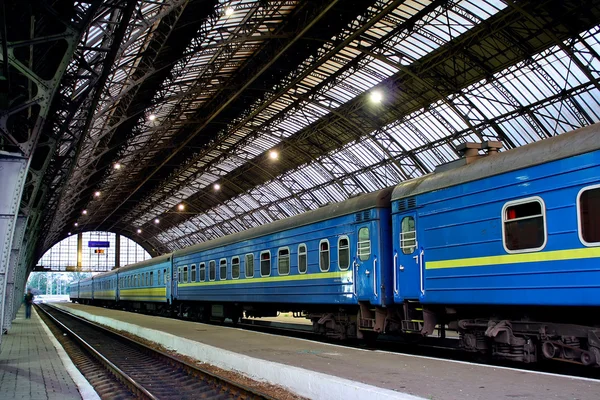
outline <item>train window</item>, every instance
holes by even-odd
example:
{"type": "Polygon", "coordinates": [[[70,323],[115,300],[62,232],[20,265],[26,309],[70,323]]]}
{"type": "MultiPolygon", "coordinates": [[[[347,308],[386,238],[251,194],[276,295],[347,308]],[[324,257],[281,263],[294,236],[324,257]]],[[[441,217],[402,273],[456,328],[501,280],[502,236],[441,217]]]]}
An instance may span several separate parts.
{"type": "Polygon", "coordinates": [[[300,244],[298,247],[298,272],[302,274],[307,272],[307,248],[305,244],[300,244]]]}
{"type": "Polygon", "coordinates": [[[231,265],[231,269],[232,279],[239,279],[240,273],[240,258],[236,256],[237,257],[232,257],[231,265]]]}
{"type": "Polygon", "coordinates": [[[183,283],[187,283],[189,280],[188,270],[188,266],[184,266],[183,269],[183,283]]]}
{"type": "Polygon", "coordinates": [[[210,262],[209,260],[209,280],[212,281],[216,280],[216,262],[215,260],[211,260],[210,262]]]}
{"type": "Polygon", "coordinates": [[[260,270],[261,276],[270,276],[271,272],[271,262],[270,251],[264,251],[260,253],[260,270]]]}
{"type": "Polygon", "coordinates": [[[191,268],[191,276],[190,278],[191,282],[196,282],[197,278],[197,270],[196,265],[192,265],[191,268]]]}
{"type": "Polygon", "coordinates": [[[321,272],[325,272],[329,270],[330,262],[330,252],[329,241],[326,239],[324,239],[320,241],[319,248],[319,265],[321,272]]]}
{"type": "Polygon", "coordinates": [[[161,283],[161,270],[157,270],[157,285],[160,285],[161,283]]]}
{"type": "Polygon", "coordinates": [[[145,286],[149,286],[150,284],[150,277],[149,272],[146,272],[146,279],[145,286]]]}
{"type": "Polygon", "coordinates": [[[506,251],[510,253],[541,250],[545,246],[546,238],[545,215],[545,208],[542,199],[538,197],[535,197],[506,203],[503,208],[502,216],[503,220],[503,243],[506,251]]]}
{"type": "Polygon", "coordinates": [[[285,247],[286,248],[280,248],[278,251],[278,274],[281,275],[289,275],[290,269],[290,255],[289,248],[285,247]]]}
{"type": "Polygon", "coordinates": [[[349,239],[346,235],[338,239],[338,264],[340,270],[347,270],[350,265],[350,256],[349,239]]]}
{"type": "Polygon", "coordinates": [[[166,284],[168,280],[167,269],[163,269],[163,283],[166,287],[166,284]]]}
{"type": "Polygon", "coordinates": [[[363,227],[359,229],[358,235],[357,252],[358,257],[361,261],[365,261],[370,258],[371,250],[370,232],[368,227],[363,227]]]}
{"type": "Polygon", "coordinates": [[[178,267],[178,275],[177,279],[179,283],[180,282],[182,281],[182,268],[180,267],[178,267]]]}
{"type": "Polygon", "coordinates": [[[245,257],[245,277],[248,278],[252,278],[254,275],[254,258],[253,254],[246,254],[245,257]]]}
{"type": "Polygon", "coordinates": [[[416,236],[415,220],[413,216],[405,216],[401,221],[400,246],[402,250],[403,254],[412,254],[415,250],[417,245],[416,236]]]}
{"type": "Polygon", "coordinates": [[[201,282],[203,282],[206,280],[206,276],[205,263],[201,263],[199,267],[199,277],[201,282]]]}
{"type": "Polygon", "coordinates": [[[154,286],[154,282],[153,271],[151,271],[150,274],[150,284],[148,285],[153,286],[154,286]]]}
{"type": "Polygon", "coordinates": [[[579,235],[580,239],[585,246],[600,246],[600,185],[595,185],[593,186],[584,188],[579,192],[578,199],[578,213],[579,235]]]}
{"type": "Polygon", "coordinates": [[[226,280],[227,278],[227,260],[224,258],[220,260],[220,270],[219,272],[220,276],[219,275],[220,280],[226,280]]]}

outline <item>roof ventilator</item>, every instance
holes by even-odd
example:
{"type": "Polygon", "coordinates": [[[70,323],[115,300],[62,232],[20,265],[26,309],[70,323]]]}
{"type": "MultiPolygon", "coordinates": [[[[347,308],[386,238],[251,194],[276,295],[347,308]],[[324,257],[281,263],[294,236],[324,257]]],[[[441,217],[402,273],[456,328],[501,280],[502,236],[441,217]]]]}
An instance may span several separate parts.
{"type": "Polygon", "coordinates": [[[369,219],[370,219],[370,211],[368,210],[365,211],[356,213],[355,217],[355,221],[358,222],[365,221],[369,219]]]}
{"type": "Polygon", "coordinates": [[[485,141],[481,143],[474,143],[470,142],[462,143],[455,148],[462,158],[437,166],[435,170],[436,173],[445,171],[469,164],[483,157],[497,154],[499,150],[503,147],[502,143],[498,141],[485,141]],[[479,153],[480,150],[485,151],[484,156],[479,153]]]}
{"type": "Polygon", "coordinates": [[[399,200],[398,205],[398,211],[403,211],[411,209],[416,208],[416,198],[414,197],[409,197],[411,198],[407,198],[399,200]]]}

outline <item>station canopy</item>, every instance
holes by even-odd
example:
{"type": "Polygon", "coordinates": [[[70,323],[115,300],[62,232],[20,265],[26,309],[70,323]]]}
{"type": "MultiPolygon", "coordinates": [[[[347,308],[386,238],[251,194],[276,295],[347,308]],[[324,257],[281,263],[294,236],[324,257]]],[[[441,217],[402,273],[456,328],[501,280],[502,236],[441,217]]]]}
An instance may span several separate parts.
{"type": "Polygon", "coordinates": [[[405,0],[355,0],[337,1],[189,0],[115,1],[105,1],[95,10],[60,83],[45,130],[65,139],[56,151],[42,225],[39,247],[40,254],[62,239],[81,231],[109,231],[129,236],[158,254],[255,227],[433,172],[436,166],[459,158],[457,147],[463,142],[502,141],[505,150],[567,132],[600,121],[600,2],[575,0],[471,0],[449,1],[405,0]]]}

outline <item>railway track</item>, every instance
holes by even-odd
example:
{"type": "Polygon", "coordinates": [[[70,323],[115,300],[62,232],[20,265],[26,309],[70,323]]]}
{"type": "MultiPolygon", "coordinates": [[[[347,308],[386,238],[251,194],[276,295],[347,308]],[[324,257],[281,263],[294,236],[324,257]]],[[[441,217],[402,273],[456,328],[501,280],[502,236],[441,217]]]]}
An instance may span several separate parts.
{"type": "Polygon", "coordinates": [[[74,362],[102,398],[109,399],[200,399],[218,400],[225,399],[272,399],[272,397],[235,383],[225,378],[219,377],[210,372],[174,358],[169,355],[106,329],[100,326],[47,305],[38,305],[39,314],[62,344],[74,362]]]}

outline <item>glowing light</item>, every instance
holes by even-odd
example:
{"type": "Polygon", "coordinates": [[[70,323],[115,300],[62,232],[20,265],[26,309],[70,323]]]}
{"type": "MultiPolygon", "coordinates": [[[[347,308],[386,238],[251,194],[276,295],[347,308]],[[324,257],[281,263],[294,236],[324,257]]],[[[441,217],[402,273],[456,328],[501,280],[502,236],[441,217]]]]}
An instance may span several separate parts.
{"type": "Polygon", "coordinates": [[[119,170],[121,168],[121,164],[117,162],[118,163],[115,163],[113,167],[115,168],[113,169],[119,170]]]}
{"type": "Polygon", "coordinates": [[[74,226],[77,227],[78,225],[77,221],[76,223],[75,221],[74,226]]]}
{"type": "Polygon", "coordinates": [[[381,103],[383,99],[383,94],[382,92],[378,90],[375,90],[370,93],[370,98],[373,103],[381,103]]]}
{"type": "Polygon", "coordinates": [[[142,233],[142,230],[141,229],[137,229],[137,233],[140,234],[142,233]]]}
{"type": "Polygon", "coordinates": [[[94,197],[98,197],[102,194],[101,193],[100,191],[96,191],[94,194],[94,197]]]}
{"type": "Polygon", "coordinates": [[[214,190],[220,190],[221,187],[220,184],[216,183],[213,185],[214,190]]]}
{"type": "Polygon", "coordinates": [[[178,210],[181,211],[183,211],[185,209],[185,205],[183,204],[179,204],[178,206],[178,210]]]}
{"type": "Polygon", "coordinates": [[[157,224],[160,222],[158,218],[156,218],[155,220],[154,218],[154,223],[157,224]]]}
{"type": "Polygon", "coordinates": [[[154,114],[150,114],[148,118],[151,122],[152,121],[156,120],[157,116],[154,114]]]}
{"type": "Polygon", "coordinates": [[[87,210],[84,209],[82,212],[83,215],[87,215],[87,210]]]}
{"type": "Polygon", "coordinates": [[[278,159],[279,155],[277,151],[272,150],[272,151],[269,152],[269,157],[274,160],[278,159]]]}
{"type": "Polygon", "coordinates": [[[68,232],[68,236],[72,235],[71,234],[71,232],[68,232]]]}
{"type": "Polygon", "coordinates": [[[225,15],[227,16],[231,16],[234,12],[235,11],[233,7],[227,7],[225,10],[225,15]]]}

